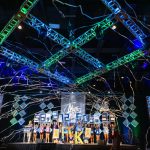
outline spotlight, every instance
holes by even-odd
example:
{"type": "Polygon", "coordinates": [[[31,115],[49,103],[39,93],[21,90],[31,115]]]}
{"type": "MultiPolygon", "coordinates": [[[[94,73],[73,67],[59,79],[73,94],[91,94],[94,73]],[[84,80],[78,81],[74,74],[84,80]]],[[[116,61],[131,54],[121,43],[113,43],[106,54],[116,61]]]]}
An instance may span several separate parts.
{"type": "Polygon", "coordinates": [[[89,91],[88,93],[90,94],[92,92],[89,91]]]}
{"type": "Polygon", "coordinates": [[[142,66],[143,69],[146,69],[148,67],[148,63],[146,62],[144,62],[142,66]]]}
{"type": "Polygon", "coordinates": [[[93,86],[95,87],[97,85],[94,84],[93,86]]]}
{"type": "Polygon", "coordinates": [[[108,95],[109,94],[112,92],[108,91],[108,95]]]}
{"type": "Polygon", "coordinates": [[[123,75],[121,78],[122,79],[124,79],[123,75]]]}
{"type": "Polygon", "coordinates": [[[23,26],[22,28],[22,25],[19,25],[18,28],[20,30],[22,30],[23,26]]]}
{"type": "Polygon", "coordinates": [[[118,27],[115,25],[114,25],[112,26],[112,30],[114,30],[118,27]]]}
{"type": "Polygon", "coordinates": [[[44,92],[42,91],[38,92],[41,94],[44,92]]]}

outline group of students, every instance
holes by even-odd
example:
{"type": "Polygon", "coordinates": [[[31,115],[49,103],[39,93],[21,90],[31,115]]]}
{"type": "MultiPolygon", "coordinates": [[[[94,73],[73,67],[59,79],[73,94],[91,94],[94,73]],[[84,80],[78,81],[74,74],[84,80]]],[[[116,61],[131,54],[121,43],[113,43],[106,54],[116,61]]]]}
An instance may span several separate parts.
{"type": "Polygon", "coordinates": [[[44,138],[46,143],[52,142],[57,143],[75,143],[75,134],[78,136],[80,133],[80,137],[84,143],[98,143],[100,139],[101,140],[105,140],[105,142],[108,142],[108,139],[110,139],[113,137],[115,125],[116,124],[112,123],[90,124],[83,123],[79,121],[78,122],[74,124],[68,123],[66,124],[58,122],[55,119],[52,123],[40,124],[36,124],[32,125],[31,121],[29,124],[32,128],[28,134],[30,136],[26,137],[28,138],[28,142],[32,142],[30,141],[36,142],[38,137],[42,141],[44,141],[44,138]],[[90,129],[90,136],[87,137],[86,134],[86,130],[87,128],[90,129]],[[57,138],[55,137],[54,136],[55,129],[57,129],[59,135],[57,138]],[[31,137],[33,137],[33,140],[31,140],[31,137]]]}

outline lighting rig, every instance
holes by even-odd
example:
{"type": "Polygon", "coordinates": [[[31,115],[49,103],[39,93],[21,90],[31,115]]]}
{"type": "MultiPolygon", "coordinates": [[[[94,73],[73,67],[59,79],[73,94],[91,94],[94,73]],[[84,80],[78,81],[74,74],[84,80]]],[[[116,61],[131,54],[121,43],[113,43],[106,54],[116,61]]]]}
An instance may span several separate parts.
{"type": "Polygon", "coordinates": [[[73,41],[69,40],[57,32],[49,26],[45,24],[34,16],[28,13],[36,5],[39,0],[26,0],[21,6],[18,12],[12,18],[3,29],[0,33],[0,45],[4,44],[3,43],[14,30],[22,21],[28,25],[36,30],[39,34],[44,32],[44,35],[55,42],[63,47],[62,49],[46,60],[42,64],[38,64],[35,62],[27,58],[9,50],[5,46],[1,46],[1,55],[2,55],[12,60],[27,66],[31,69],[37,70],[40,73],[46,74],[47,76],[55,79],[65,84],[70,85],[74,84],[79,85],[85,82],[103,74],[118,67],[135,60],[145,55],[143,50],[145,45],[144,41],[147,36],[143,32],[127,13],[124,11],[116,0],[101,0],[106,7],[113,13],[107,17],[103,20],[93,25],[93,27],[81,35],[73,41]],[[97,59],[92,56],[80,47],[95,38],[97,30],[97,28],[102,35],[106,30],[116,24],[117,22],[121,22],[135,37],[135,38],[142,43],[143,49],[139,49],[116,60],[105,65],[97,59]],[[96,70],[78,78],[74,80],[72,80],[67,77],[61,75],[57,72],[53,74],[49,69],[52,64],[56,63],[61,59],[65,57],[70,54],[72,53],[95,67],[96,70]]]}

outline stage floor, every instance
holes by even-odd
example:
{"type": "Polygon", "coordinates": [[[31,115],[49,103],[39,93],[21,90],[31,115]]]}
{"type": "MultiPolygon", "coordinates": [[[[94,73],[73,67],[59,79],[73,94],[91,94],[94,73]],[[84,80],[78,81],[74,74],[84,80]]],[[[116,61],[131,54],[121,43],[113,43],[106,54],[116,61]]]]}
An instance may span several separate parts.
{"type": "MultiPolygon", "coordinates": [[[[62,144],[46,143],[37,143],[39,144],[33,143],[11,143],[9,144],[8,145],[7,150],[110,150],[112,146],[113,145],[107,144],[109,145],[105,145],[89,144],[62,144]]],[[[133,145],[129,145],[121,144],[120,149],[121,150],[137,150],[137,147],[133,145]]]]}

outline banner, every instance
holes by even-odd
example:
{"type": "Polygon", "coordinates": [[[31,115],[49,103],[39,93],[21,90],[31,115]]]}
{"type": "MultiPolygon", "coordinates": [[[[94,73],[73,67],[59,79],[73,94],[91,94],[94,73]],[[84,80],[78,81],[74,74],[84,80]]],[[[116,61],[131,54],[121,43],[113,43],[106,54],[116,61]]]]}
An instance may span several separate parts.
{"type": "Polygon", "coordinates": [[[83,114],[81,115],[85,114],[85,97],[86,99],[85,93],[79,92],[62,92],[61,95],[61,114],[69,114],[69,119],[71,123],[75,123],[76,121],[76,114],[83,114]]]}
{"type": "Polygon", "coordinates": [[[85,138],[89,139],[91,136],[91,128],[86,128],[85,131],[85,138]]]}
{"type": "Polygon", "coordinates": [[[59,139],[59,129],[53,129],[53,139],[59,139]]]}

